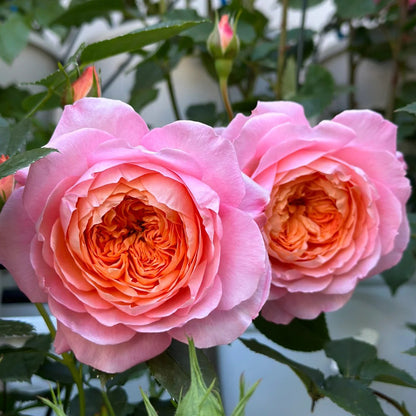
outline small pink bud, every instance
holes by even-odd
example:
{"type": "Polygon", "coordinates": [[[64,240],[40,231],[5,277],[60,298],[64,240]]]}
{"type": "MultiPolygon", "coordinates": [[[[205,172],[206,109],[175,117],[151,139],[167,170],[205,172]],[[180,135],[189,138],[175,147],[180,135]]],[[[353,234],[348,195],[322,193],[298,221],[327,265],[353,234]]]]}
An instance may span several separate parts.
{"type": "Polygon", "coordinates": [[[223,15],[220,20],[218,24],[218,29],[220,37],[220,42],[223,53],[225,52],[232,39],[234,35],[234,32],[232,27],[229,22],[229,16],[227,15],[223,15]]]}
{"type": "MultiPolygon", "coordinates": [[[[11,194],[15,186],[15,182],[14,175],[10,175],[0,179],[0,207],[4,204],[11,194]]],[[[8,156],[2,155],[0,157],[0,164],[4,162],[8,159],[8,156]]]]}
{"type": "Polygon", "coordinates": [[[85,69],[83,73],[76,81],[72,83],[73,97],[73,102],[78,100],[87,96],[100,97],[101,93],[98,74],[97,73],[94,66],[90,66],[85,69]]]}

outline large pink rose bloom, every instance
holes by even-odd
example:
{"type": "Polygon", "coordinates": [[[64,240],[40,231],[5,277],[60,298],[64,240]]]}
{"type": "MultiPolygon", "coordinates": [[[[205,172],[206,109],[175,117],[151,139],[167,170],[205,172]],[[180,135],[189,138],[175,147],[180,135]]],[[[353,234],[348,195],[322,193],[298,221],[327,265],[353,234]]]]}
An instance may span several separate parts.
{"type": "Polygon", "coordinates": [[[270,297],[262,312],[265,318],[277,323],[288,323],[294,317],[311,320],[323,311],[333,311],[345,304],[359,281],[388,269],[398,263],[409,239],[409,229],[405,208],[410,192],[409,182],[405,177],[405,167],[401,155],[396,152],[396,127],[376,113],[369,111],[345,111],[330,121],[323,121],[313,129],[309,124],[300,105],[288,102],[259,103],[250,116],[238,115],[221,134],[234,143],[242,170],[268,192],[270,200],[259,220],[270,258],[273,273],[270,297]]]}
{"type": "Polygon", "coordinates": [[[199,123],[183,121],[150,131],[140,116],[129,106],[120,102],[99,98],[85,98],[66,108],[48,146],[59,150],[36,162],[30,168],[24,185],[13,192],[0,216],[0,259],[32,302],[47,302],[58,323],[55,347],[58,354],[71,349],[80,361],[110,373],[122,371],[137,363],[158,355],[169,346],[172,338],[185,342],[192,336],[197,347],[207,347],[230,342],[243,333],[269,296],[270,272],[262,237],[254,220],[242,207],[249,206],[253,213],[262,204],[261,197],[247,179],[243,179],[232,144],[216,135],[211,128],[199,123]]]}

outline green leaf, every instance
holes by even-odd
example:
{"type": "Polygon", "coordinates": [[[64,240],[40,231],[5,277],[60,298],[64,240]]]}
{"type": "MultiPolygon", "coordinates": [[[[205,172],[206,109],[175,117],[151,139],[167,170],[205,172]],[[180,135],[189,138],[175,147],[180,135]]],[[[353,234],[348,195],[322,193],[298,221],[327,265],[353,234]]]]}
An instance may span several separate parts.
{"type": "Polygon", "coordinates": [[[359,416],[386,416],[376,398],[370,389],[358,381],[337,376],[332,376],[325,380],[325,385],[323,390],[324,394],[340,407],[354,415],[359,416]]]}
{"type": "Polygon", "coordinates": [[[183,31],[203,22],[203,20],[197,21],[172,21],[159,23],[142,29],[128,34],[111,39],[102,41],[88,45],[82,52],[80,58],[82,65],[93,63],[99,60],[123,53],[136,51],[147,45],[173,37],[183,31]]]}
{"type": "MultiPolygon", "coordinates": [[[[100,390],[96,388],[89,388],[85,390],[85,400],[86,404],[85,409],[85,416],[94,416],[102,414],[101,409],[104,405],[102,394],[100,390]]],[[[72,399],[70,403],[69,410],[69,414],[72,416],[80,416],[79,396],[78,395],[72,399]]]]}
{"type": "Polygon", "coordinates": [[[289,359],[280,353],[265,345],[264,345],[253,339],[241,339],[240,337],[241,342],[254,352],[259,353],[273,359],[274,360],[290,367],[300,379],[305,386],[308,393],[314,402],[323,397],[322,395],[321,388],[324,382],[324,376],[321,371],[304,365],[289,359]]]}
{"type": "MultiPolygon", "coordinates": [[[[149,368],[153,377],[167,390],[174,399],[178,401],[181,396],[188,390],[191,383],[190,364],[187,352],[187,345],[179,342],[174,341],[168,349],[163,353],[147,362],[149,368]]],[[[197,356],[200,367],[204,376],[205,382],[208,386],[217,379],[214,367],[203,351],[197,349],[197,356]]]]}
{"type": "Polygon", "coordinates": [[[337,364],[340,371],[345,377],[354,377],[359,375],[363,363],[367,361],[376,359],[377,355],[377,351],[375,347],[367,343],[351,338],[347,338],[339,340],[335,340],[328,342],[325,346],[325,352],[328,357],[334,359],[337,364]]]}
{"type": "Polygon", "coordinates": [[[245,416],[245,408],[248,401],[255,391],[258,386],[260,382],[260,380],[255,383],[249,390],[247,393],[245,391],[244,378],[242,375],[240,378],[240,397],[239,402],[236,407],[233,411],[231,415],[232,416],[245,416]]]}
{"type": "Polygon", "coordinates": [[[197,121],[204,123],[208,125],[214,126],[218,120],[217,115],[216,107],[215,103],[208,103],[204,104],[200,104],[192,105],[187,108],[186,113],[187,119],[197,121]]]}
{"type": "Polygon", "coordinates": [[[109,17],[110,12],[118,10],[123,10],[124,6],[122,0],[91,0],[78,3],[73,6],[72,5],[65,11],[52,21],[51,25],[60,25],[68,27],[75,26],[80,26],[93,20],[99,17],[109,17]]]}
{"type": "Polygon", "coordinates": [[[376,2],[373,0],[335,0],[337,11],[338,16],[344,19],[350,19],[362,17],[375,12],[377,8],[376,2]]]}
{"type": "Polygon", "coordinates": [[[4,117],[10,118],[19,119],[24,116],[25,112],[22,106],[22,102],[31,94],[26,90],[22,89],[12,85],[5,88],[0,88],[0,114],[4,117]]]}
{"type": "Polygon", "coordinates": [[[14,320],[8,320],[0,319],[0,336],[1,338],[13,336],[26,336],[33,335],[34,331],[34,327],[30,324],[25,322],[14,320]]]}
{"type": "Polygon", "coordinates": [[[158,414],[152,405],[149,399],[140,386],[140,391],[143,398],[143,399],[148,416],[158,416],[158,414]]]}
{"type": "Polygon", "coordinates": [[[413,347],[405,351],[405,353],[413,356],[416,356],[416,346],[414,347],[413,347]]]}
{"type": "Polygon", "coordinates": [[[11,65],[14,60],[25,47],[27,43],[30,31],[30,27],[25,17],[17,13],[13,13],[5,22],[0,22],[0,58],[11,65]]]}
{"type": "Polygon", "coordinates": [[[410,374],[403,370],[397,368],[387,361],[380,359],[375,359],[364,363],[361,368],[359,378],[365,380],[372,381],[376,381],[393,384],[409,387],[416,388],[416,381],[410,374]]]}
{"type": "Polygon", "coordinates": [[[410,280],[413,276],[416,269],[416,262],[415,258],[416,246],[416,242],[413,238],[409,243],[408,246],[404,252],[402,258],[398,264],[390,269],[383,272],[381,274],[385,282],[388,286],[392,295],[393,295],[397,292],[398,288],[410,280]]]}
{"type": "Polygon", "coordinates": [[[59,1],[53,0],[35,0],[34,5],[35,7],[33,8],[34,18],[40,26],[49,26],[56,18],[62,14],[65,10],[61,5],[59,1]]]}
{"type": "Polygon", "coordinates": [[[298,94],[292,99],[303,105],[307,117],[310,117],[318,115],[332,102],[335,92],[335,83],[330,72],[324,68],[318,65],[310,65],[307,71],[304,84],[300,87],[298,94]]]}
{"type": "Polygon", "coordinates": [[[413,115],[416,115],[416,102],[413,102],[403,107],[399,108],[394,111],[398,112],[403,111],[409,113],[413,115]]]}
{"type": "Polygon", "coordinates": [[[8,176],[25,167],[30,165],[30,164],[52,152],[58,150],[49,148],[39,148],[26,151],[22,153],[14,155],[0,165],[0,178],[8,176]]]}
{"type": "Polygon", "coordinates": [[[308,352],[315,351],[322,349],[326,343],[330,340],[324,313],[313,320],[303,320],[295,318],[287,325],[281,325],[275,324],[266,320],[260,316],[254,320],[254,324],[257,329],[268,338],[274,342],[286,348],[298,351],[304,351],[308,352]]]}
{"type": "Polygon", "coordinates": [[[55,361],[53,361],[46,359],[39,369],[36,372],[37,375],[46,380],[49,380],[61,384],[59,385],[71,384],[74,382],[73,378],[67,366],[55,361]]]}
{"type": "Polygon", "coordinates": [[[27,143],[33,138],[32,133],[32,121],[28,119],[24,119],[19,122],[15,124],[10,126],[10,137],[9,144],[7,150],[7,154],[10,156],[15,154],[24,150],[27,143]]]}
{"type": "Polygon", "coordinates": [[[8,346],[4,346],[0,348],[0,356],[3,357],[0,363],[0,379],[4,381],[30,381],[33,374],[37,371],[44,361],[51,345],[51,340],[49,335],[36,335],[27,340],[22,348],[15,348],[8,346]]]}

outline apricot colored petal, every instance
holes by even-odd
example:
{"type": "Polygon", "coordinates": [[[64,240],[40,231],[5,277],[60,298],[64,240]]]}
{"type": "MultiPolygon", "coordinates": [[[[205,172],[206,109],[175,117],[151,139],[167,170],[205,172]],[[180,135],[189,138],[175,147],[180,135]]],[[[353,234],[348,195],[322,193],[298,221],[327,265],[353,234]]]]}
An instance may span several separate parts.
{"type": "Polygon", "coordinates": [[[118,373],[126,370],[138,363],[143,362],[160,354],[171,344],[171,338],[167,333],[159,334],[137,334],[129,340],[115,345],[98,345],[82,337],[59,322],[57,334],[54,345],[57,353],[62,353],[71,349],[78,360],[99,370],[109,373],[118,373]]]}
{"type": "Polygon", "coordinates": [[[66,106],[59,122],[48,145],[51,147],[56,147],[55,142],[58,137],[62,135],[86,128],[95,128],[106,132],[110,135],[124,140],[133,146],[138,145],[142,136],[148,131],[148,127],[144,121],[134,110],[131,106],[120,101],[101,98],[86,97],[76,102],[70,106],[66,106]]]}
{"type": "Polygon", "coordinates": [[[0,235],[8,237],[0,240],[0,263],[3,264],[13,277],[21,290],[32,302],[46,302],[47,296],[40,287],[38,278],[35,272],[30,259],[30,250],[31,242],[35,236],[35,225],[25,211],[22,200],[24,189],[23,187],[14,191],[3,208],[0,217],[0,235]]]}
{"type": "Polygon", "coordinates": [[[332,120],[337,123],[342,124],[352,129],[356,134],[356,138],[350,145],[361,149],[366,148],[371,151],[378,150],[386,150],[395,156],[396,148],[396,137],[397,127],[392,123],[384,118],[378,113],[368,110],[349,110],[341,113],[332,120]]]}
{"type": "Polygon", "coordinates": [[[147,134],[143,139],[143,145],[150,150],[157,151],[168,148],[181,150],[190,155],[200,164],[203,175],[200,179],[217,192],[223,202],[232,205],[238,205],[243,198],[245,191],[237,159],[232,145],[229,141],[217,136],[212,128],[199,123],[187,121],[177,121],[161,128],[154,129],[147,134]]]}

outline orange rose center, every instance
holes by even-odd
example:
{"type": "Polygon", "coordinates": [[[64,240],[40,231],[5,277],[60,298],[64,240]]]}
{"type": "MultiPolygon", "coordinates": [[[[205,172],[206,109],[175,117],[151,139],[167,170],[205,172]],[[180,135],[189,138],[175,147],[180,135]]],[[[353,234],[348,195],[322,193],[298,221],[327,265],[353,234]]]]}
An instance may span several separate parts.
{"type": "Polygon", "coordinates": [[[269,252],[272,257],[283,262],[307,261],[330,255],[338,247],[345,245],[346,237],[350,232],[351,226],[351,213],[353,209],[350,192],[350,183],[341,181],[335,177],[328,177],[320,173],[314,173],[309,175],[302,176],[286,183],[274,185],[271,196],[271,200],[266,209],[267,220],[264,230],[269,252]]]}
{"type": "Polygon", "coordinates": [[[131,197],[125,197],[120,204],[109,210],[102,218],[101,222],[85,229],[84,234],[85,242],[93,273],[89,277],[94,280],[103,288],[110,292],[115,289],[136,299],[145,297],[150,298],[162,296],[176,286],[183,275],[183,270],[187,264],[186,256],[187,248],[183,225],[177,213],[171,210],[163,211],[156,207],[144,204],[141,200],[131,197]]]}

